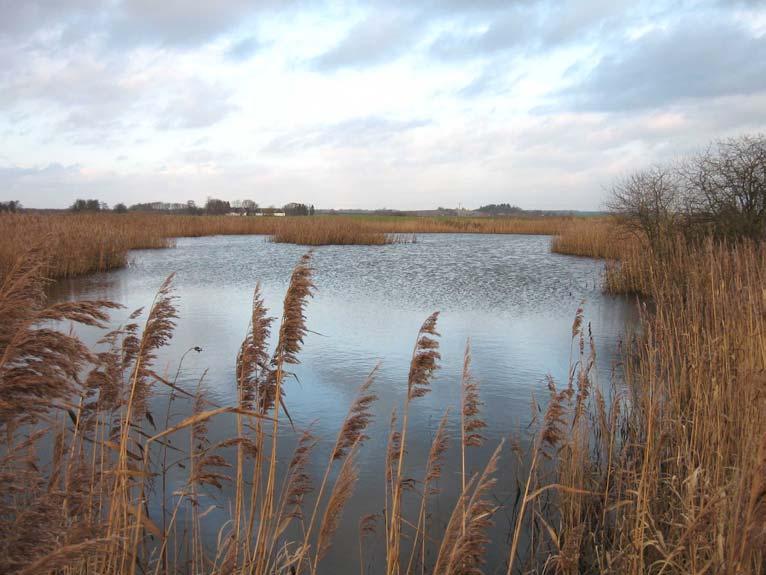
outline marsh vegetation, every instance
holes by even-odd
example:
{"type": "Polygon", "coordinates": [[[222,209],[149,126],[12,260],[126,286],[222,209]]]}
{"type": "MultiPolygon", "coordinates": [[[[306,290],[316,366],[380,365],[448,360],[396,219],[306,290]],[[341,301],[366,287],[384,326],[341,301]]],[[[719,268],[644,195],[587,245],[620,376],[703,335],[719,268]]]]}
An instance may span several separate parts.
{"type": "MultiPolygon", "coordinates": [[[[567,336],[571,355],[563,377],[549,377],[534,398],[529,423],[492,433],[480,379],[475,374],[476,346],[465,345],[455,410],[442,413],[426,439],[415,421],[433,396],[449,390],[432,384],[443,359],[440,314],[425,315],[410,337],[404,389],[389,406],[381,407],[380,368],[373,363],[335,425],[309,426],[290,409],[299,399],[286,391],[311,329],[306,318],[317,277],[310,252],[296,261],[276,320],[266,307],[262,286],[253,285],[247,331],[236,353],[228,403],[209,393],[203,373],[193,385],[179,379],[185,354],[174,369],[161,369],[159,358],[180,319],[173,275],[165,280],[151,303],[89,345],[69,325],[103,328],[119,306],[107,300],[48,300],[47,279],[124,266],[128,249],[169,247],[173,237],[223,234],[296,232],[305,241],[345,224],[340,218],[317,218],[317,230],[265,219],[105,216],[1,216],[5,230],[0,301],[0,550],[0,571],[8,573],[323,573],[338,566],[327,561],[334,544],[358,549],[343,567],[344,572],[393,573],[762,573],[766,546],[766,296],[766,253],[750,211],[736,208],[742,194],[728,194],[727,219],[704,220],[714,204],[631,211],[666,195],[657,193],[657,181],[644,173],[619,184],[614,197],[623,206],[607,219],[345,220],[354,234],[380,234],[476,231],[554,233],[553,251],[605,259],[604,290],[629,295],[640,309],[640,325],[621,345],[613,379],[598,377],[596,339],[582,306],[574,312],[567,336]],[[340,527],[357,508],[350,505],[369,452],[381,454],[376,509],[352,518],[357,529],[352,542],[340,527]],[[211,434],[211,426],[222,417],[230,422],[228,435],[211,434]],[[55,238],[30,251],[21,247],[40,237],[55,238]],[[385,437],[375,437],[373,422],[384,422],[385,437]],[[376,440],[386,445],[381,452],[370,451],[376,440]],[[452,480],[457,488],[439,493],[452,480]],[[498,499],[498,489],[513,495],[498,499]]],[[[730,149],[722,147],[698,166],[725,166],[730,149]]]]}

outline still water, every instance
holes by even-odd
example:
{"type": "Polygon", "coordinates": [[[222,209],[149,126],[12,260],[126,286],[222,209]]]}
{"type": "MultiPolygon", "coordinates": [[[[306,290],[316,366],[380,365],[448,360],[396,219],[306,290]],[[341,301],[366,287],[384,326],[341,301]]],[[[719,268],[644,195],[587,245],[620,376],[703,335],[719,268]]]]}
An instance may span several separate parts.
{"type": "MultiPolygon", "coordinates": [[[[532,396],[545,401],[547,374],[564,384],[571,354],[571,326],[579,303],[585,301],[585,322],[590,322],[598,351],[597,376],[601,386],[608,386],[622,336],[636,320],[635,302],[602,294],[599,287],[604,264],[598,261],[549,253],[549,236],[438,234],[418,236],[416,243],[381,246],[329,246],[316,249],[314,259],[316,294],[307,307],[308,334],[295,375],[287,384],[286,403],[297,428],[311,426],[321,441],[312,461],[314,478],[321,477],[332,442],[359,385],[378,362],[376,417],[360,455],[360,479],[344,515],[332,549],[320,566],[320,573],[359,572],[357,522],[361,516],[382,511],[384,504],[384,463],[389,415],[404,402],[410,356],[419,326],[428,315],[438,309],[442,361],[430,394],[413,402],[410,417],[407,476],[420,478],[434,432],[446,409],[452,410],[451,435],[458,437],[461,363],[467,338],[472,339],[474,376],[479,380],[487,440],[483,447],[471,450],[468,464],[477,471],[501,439],[524,431],[530,420],[532,396]]],[[[278,316],[290,273],[305,247],[271,243],[261,235],[179,239],[174,249],[133,251],[131,265],[123,270],[62,282],[56,288],[56,298],[106,298],[127,307],[113,314],[114,326],[123,323],[131,309],[150,306],[158,285],[174,271],[179,317],[173,343],[160,354],[157,371],[174,374],[183,351],[198,345],[204,351],[187,355],[181,367],[180,385],[193,392],[206,369],[204,384],[209,399],[219,405],[236,404],[235,358],[248,326],[253,287],[259,280],[271,315],[278,316]]],[[[458,440],[454,440],[447,457],[440,493],[431,510],[436,535],[455,501],[460,465],[458,440]]],[[[506,558],[510,511],[501,511],[496,516],[486,570],[491,573],[501,568],[506,558]]],[[[501,462],[494,498],[512,504],[516,491],[514,459],[507,452],[501,462]]],[[[209,541],[213,542],[227,514],[228,487],[221,493],[210,493],[210,502],[218,506],[204,521],[209,541]]],[[[232,421],[224,419],[209,423],[213,442],[232,435],[232,421]]],[[[375,543],[364,554],[370,572],[379,572],[384,555],[375,543]]],[[[167,489],[168,495],[186,479],[180,472],[167,489]]],[[[164,400],[158,398],[155,413],[164,413],[164,400]]],[[[179,403],[174,418],[187,415],[179,403]]]]}

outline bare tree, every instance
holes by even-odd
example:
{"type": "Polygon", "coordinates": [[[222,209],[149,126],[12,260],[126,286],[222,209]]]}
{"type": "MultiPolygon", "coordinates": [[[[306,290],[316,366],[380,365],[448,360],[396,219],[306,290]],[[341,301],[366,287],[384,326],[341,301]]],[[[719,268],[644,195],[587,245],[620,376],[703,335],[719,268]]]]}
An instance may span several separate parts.
{"type": "Polygon", "coordinates": [[[730,238],[745,237],[761,241],[766,235],[766,138],[762,135],[746,135],[714,143],[703,153],[693,158],[687,165],[684,174],[696,217],[705,223],[717,236],[730,238]]]}
{"type": "Polygon", "coordinates": [[[619,217],[624,225],[643,236],[648,242],[650,248],[655,250],[664,245],[666,241],[676,230],[683,216],[683,190],[680,185],[677,171],[668,166],[656,166],[628,175],[613,186],[607,206],[610,211],[619,217]]]}

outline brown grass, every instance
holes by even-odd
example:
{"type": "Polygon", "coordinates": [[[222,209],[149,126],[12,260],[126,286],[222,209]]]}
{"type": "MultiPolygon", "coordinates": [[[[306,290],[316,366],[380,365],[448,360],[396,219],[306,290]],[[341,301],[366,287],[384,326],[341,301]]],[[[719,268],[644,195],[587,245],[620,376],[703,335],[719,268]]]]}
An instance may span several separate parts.
{"type": "Polygon", "coordinates": [[[552,239],[551,248],[553,252],[570,255],[608,259],[621,259],[627,250],[638,243],[638,239],[631,233],[618,226],[615,220],[609,217],[572,220],[552,239]]]}
{"type": "MultiPolygon", "coordinates": [[[[555,477],[559,518],[545,552],[554,558],[559,572],[662,573],[762,573],[764,568],[766,491],[763,486],[766,393],[766,296],[766,247],[746,242],[732,245],[716,244],[711,239],[694,246],[679,240],[652,251],[638,238],[608,246],[622,232],[614,227],[595,230],[567,230],[560,244],[581,254],[616,258],[606,267],[605,288],[614,293],[642,293],[649,305],[643,309],[641,335],[629,340],[624,365],[625,390],[615,387],[608,395],[598,388],[591,399],[580,391],[592,378],[579,367],[573,378],[575,391],[563,403],[562,419],[575,421],[568,433],[553,434],[560,455],[555,477]],[[582,417],[584,400],[590,417],[582,417]]],[[[581,342],[579,366],[591,365],[581,342]]]]}
{"type": "MultiPolygon", "coordinates": [[[[274,355],[267,354],[270,320],[257,288],[253,297],[252,324],[237,358],[238,405],[217,407],[206,402],[203,381],[192,396],[153,370],[156,352],[172,334],[175,310],[171,279],[163,284],[142,328],[137,313],[121,329],[106,335],[97,354],[70,333],[50,328],[56,320],[96,326],[105,321],[110,302],[46,303],[43,277],[50,267],[40,249],[13,263],[0,288],[0,573],[234,573],[318,573],[357,479],[357,463],[375,402],[373,374],[363,383],[340,428],[313,505],[306,508],[305,495],[314,489],[305,467],[317,442],[309,430],[295,430],[298,446],[282,470],[278,439],[291,430],[281,383],[287,366],[298,361],[305,330],[304,310],[313,291],[310,255],[301,259],[292,273],[274,355]],[[231,515],[220,525],[218,550],[209,551],[201,542],[201,524],[207,519],[202,496],[231,480],[234,499],[222,506],[231,515]],[[160,516],[150,516],[148,502],[172,465],[186,468],[189,480],[165,500],[160,516]],[[151,397],[163,393],[193,403],[190,415],[179,421],[159,421],[151,412],[151,397]],[[236,436],[215,444],[207,440],[207,421],[226,415],[237,418],[236,436]],[[174,439],[180,433],[191,437],[189,452],[178,454],[174,439]],[[230,470],[219,449],[237,447],[236,465],[230,470]],[[51,460],[40,461],[35,448],[44,440],[52,446],[51,460]],[[191,529],[178,527],[184,517],[191,529]]],[[[766,247],[748,243],[726,246],[708,242],[696,247],[676,243],[658,254],[625,245],[607,279],[650,297],[651,305],[644,306],[640,333],[627,342],[619,377],[606,388],[594,378],[595,344],[581,309],[572,326],[572,362],[566,382],[548,381],[548,404],[539,406],[528,453],[511,442],[526,471],[518,480],[518,506],[508,501],[507,573],[762,574],[766,547],[766,295],[766,247]]],[[[442,470],[448,436],[446,415],[433,439],[422,487],[408,474],[408,417],[414,402],[439,387],[431,384],[440,362],[436,313],[425,320],[415,339],[401,419],[392,416],[386,467],[384,530],[385,572],[481,573],[490,525],[502,505],[489,496],[492,486],[509,478],[495,476],[500,446],[481,472],[465,481],[444,528],[427,521],[426,498],[434,493],[433,482],[446,471],[468,477],[466,469],[442,470]],[[405,490],[421,500],[409,518],[400,504],[405,490]]],[[[480,401],[466,350],[458,433],[461,450],[478,442],[480,401]]],[[[374,535],[368,517],[361,521],[360,545],[374,535]]],[[[580,245],[605,246],[603,229],[580,245]]]]}
{"type": "Polygon", "coordinates": [[[414,241],[414,236],[409,236],[402,234],[394,234],[371,230],[368,225],[359,221],[347,218],[319,218],[314,217],[301,219],[292,218],[283,222],[281,220],[271,238],[275,243],[286,243],[315,246],[328,245],[381,245],[414,241]]]}
{"type": "Polygon", "coordinates": [[[565,217],[479,218],[330,216],[298,217],[259,217],[185,216],[130,213],[126,214],[0,214],[0,279],[6,274],[20,253],[24,253],[32,246],[39,245],[45,254],[48,267],[46,275],[52,278],[64,278],[123,267],[127,263],[129,250],[173,247],[175,238],[220,235],[269,235],[274,241],[316,246],[332,244],[344,245],[359,244],[377,245],[413,241],[417,233],[491,233],[556,234],[576,220],[565,217]]]}

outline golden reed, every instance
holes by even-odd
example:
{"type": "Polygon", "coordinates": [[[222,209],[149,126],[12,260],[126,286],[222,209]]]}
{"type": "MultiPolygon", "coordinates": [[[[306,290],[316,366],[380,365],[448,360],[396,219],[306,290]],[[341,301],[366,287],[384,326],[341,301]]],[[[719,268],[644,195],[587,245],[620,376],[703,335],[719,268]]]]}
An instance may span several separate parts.
{"type": "Polygon", "coordinates": [[[314,246],[331,244],[344,245],[357,244],[380,245],[390,243],[414,241],[414,233],[496,233],[557,234],[574,219],[563,217],[489,218],[326,216],[300,217],[254,217],[129,214],[107,214],[0,214],[0,279],[9,270],[18,255],[39,244],[47,256],[47,275],[52,278],[65,278],[122,267],[127,264],[129,250],[172,247],[175,238],[220,235],[269,235],[274,241],[314,246]]]}

